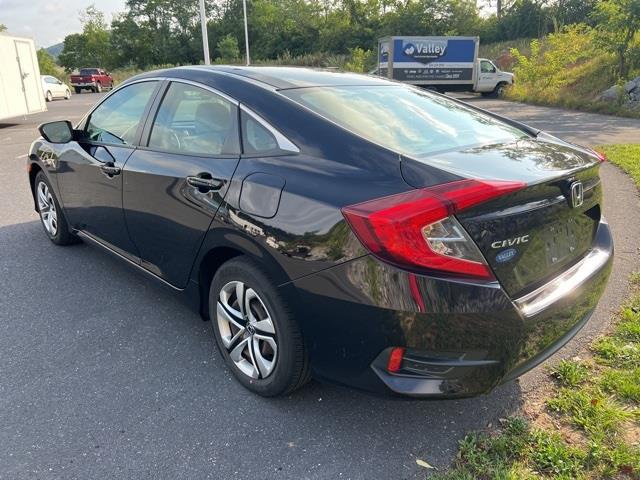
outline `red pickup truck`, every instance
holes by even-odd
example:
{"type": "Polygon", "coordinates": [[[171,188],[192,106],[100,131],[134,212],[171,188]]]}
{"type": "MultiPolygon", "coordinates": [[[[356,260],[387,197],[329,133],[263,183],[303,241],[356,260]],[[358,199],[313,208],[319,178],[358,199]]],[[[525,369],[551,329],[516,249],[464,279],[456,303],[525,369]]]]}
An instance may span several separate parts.
{"type": "Polygon", "coordinates": [[[100,92],[104,89],[113,89],[113,78],[105,70],[98,68],[81,68],[78,74],[72,74],[70,77],[70,82],[76,93],[79,94],[84,89],[88,89],[94,92],[100,92]]]}

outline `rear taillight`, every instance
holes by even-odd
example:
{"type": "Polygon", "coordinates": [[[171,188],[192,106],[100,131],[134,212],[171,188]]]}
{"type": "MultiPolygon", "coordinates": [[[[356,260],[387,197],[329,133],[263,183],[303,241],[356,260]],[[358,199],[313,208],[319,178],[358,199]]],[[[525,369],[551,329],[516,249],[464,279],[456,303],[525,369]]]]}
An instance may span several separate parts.
{"type": "Polygon", "coordinates": [[[375,255],[383,260],[403,268],[434,273],[444,273],[457,276],[484,279],[494,279],[493,274],[478,248],[454,216],[457,212],[526,187],[523,182],[472,180],[462,180],[432,187],[410,191],[361,203],[343,208],[343,214],[360,241],[375,255]]]}
{"type": "Polygon", "coordinates": [[[605,154],[596,150],[593,150],[594,153],[601,162],[606,162],[607,160],[607,158],[605,154]]]}

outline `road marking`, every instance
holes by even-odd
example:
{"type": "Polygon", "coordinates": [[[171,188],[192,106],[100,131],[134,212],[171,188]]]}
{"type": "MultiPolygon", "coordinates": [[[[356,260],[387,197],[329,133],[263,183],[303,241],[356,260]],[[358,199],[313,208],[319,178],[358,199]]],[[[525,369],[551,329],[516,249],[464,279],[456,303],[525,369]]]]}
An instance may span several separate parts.
{"type": "Polygon", "coordinates": [[[24,154],[22,155],[21,155],[17,157],[16,158],[16,159],[20,159],[25,158],[29,155],[28,154],[24,154]]]}

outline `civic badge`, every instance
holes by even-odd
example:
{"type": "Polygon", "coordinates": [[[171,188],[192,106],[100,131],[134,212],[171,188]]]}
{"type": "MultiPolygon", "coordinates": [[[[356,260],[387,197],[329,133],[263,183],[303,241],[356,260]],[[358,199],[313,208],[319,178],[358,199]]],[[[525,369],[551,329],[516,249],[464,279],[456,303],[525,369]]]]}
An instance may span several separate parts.
{"type": "Polygon", "coordinates": [[[580,207],[583,203],[584,198],[583,197],[583,185],[581,181],[577,181],[570,184],[571,198],[571,207],[576,208],[580,207]]]}

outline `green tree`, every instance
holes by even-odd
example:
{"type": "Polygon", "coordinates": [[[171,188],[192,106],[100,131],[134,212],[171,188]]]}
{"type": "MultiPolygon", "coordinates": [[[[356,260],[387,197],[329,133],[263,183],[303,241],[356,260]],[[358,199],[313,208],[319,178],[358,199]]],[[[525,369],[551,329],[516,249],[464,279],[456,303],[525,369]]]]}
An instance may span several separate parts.
{"type": "Polygon", "coordinates": [[[238,60],[240,57],[240,52],[237,39],[232,34],[228,34],[220,39],[217,44],[217,50],[221,60],[226,63],[231,63],[238,60]]]}
{"type": "Polygon", "coordinates": [[[40,48],[37,52],[37,57],[40,71],[41,75],[47,75],[58,76],[60,73],[60,68],[56,64],[52,56],[44,49],[40,48]]]}
{"type": "Polygon", "coordinates": [[[119,35],[127,35],[124,39],[113,39],[121,43],[125,42],[140,48],[144,55],[135,55],[139,66],[166,64],[185,64],[196,63],[202,56],[202,47],[196,50],[194,40],[195,32],[199,25],[199,17],[198,2],[179,0],[127,0],[126,4],[127,10],[119,19],[119,35]]]}
{"type": "Polygon", "coordinates": [[[627,60],[632,43],[636,34],[640,28],[640,0],[603,0],[597,4],[593,16],[597,23],[597,30],[598,34],[597,39],[599,45],[604,49],[614,51],[617,57],[618,67],[618,74],[622,79],[628,74],[629,68],[627,60]]]}
{"type": "Polygon", "coordinates": [[[58,58],[59,63],[69,71],[77,68],[94,66],[97,67],[109,68],[113,66],[113,56],[110,45],[110,32],[104,19],[104,14],[93,5],[91,5],[79,14],[83,27],[82,33],[78,34],[70,34],[65,37],[63,49],[58,58]]]}
{"type": "Polygon", "coordinates": [[[7,29],[6,25],[0,23],[0,32],[3,32],[7,30],[7,29]]]}

